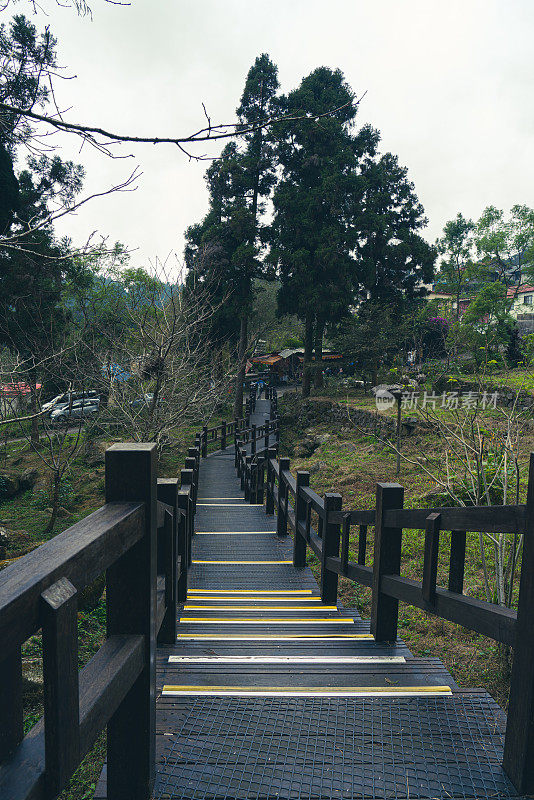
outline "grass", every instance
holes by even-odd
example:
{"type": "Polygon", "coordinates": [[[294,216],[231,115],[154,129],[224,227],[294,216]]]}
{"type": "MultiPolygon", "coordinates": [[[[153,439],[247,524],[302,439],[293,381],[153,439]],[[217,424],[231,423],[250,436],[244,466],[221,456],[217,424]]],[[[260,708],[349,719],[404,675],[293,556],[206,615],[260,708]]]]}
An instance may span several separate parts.
{"type": "MultiPolygon", "coordinates": [[[[374,509],[376,485],[378,481],[400,482],[405,488],[405,507],[431,507],[435,484],[416,464],[402,462],[400,479],[396,475],[396,455],[372,435],[358,431],[349,423],[321,422],[300,428],[293,415],[284,425],[285,399],[279,405],[282,415],[281,454],[292,457],[299,441],[309,433],[330,436],[307,458],[292,458],[291,467],[293,474],[299,469],[309,470],[311,487],[320,494],[329,491],[341,492],[343,499],[343,509],[374,509]]],[[[449,622],[437,619],[420,610],[401,604],[399,616],[399,634],[414,654],[422,656],[439,656],[460,686],[484,686],[501,705],[506,706],[509,687],[509,660],[507,650],[494,641],[449,622]]],[[[478,534],[467,534],[465,594],[482,599],[486,599],[478,534]]],[[[424,533],[417,530],[404,530],[401,575],[421,581],[424,553],[424,533]]],[[[357,608],[365,618],[370,616],[370,591],[341,577],[339,587],[340,600],[345,606],[357,608]]],[[[402,447],[407,456],[416,458],[421,452],[439,453],[439,441],[431,430],[423,428],[404,440],[402,447]]],[[[440,557],[438,571],[438,585],[447,586],[450,534],[443,533],[440,539],[440,557]]],[[[528,455],[534,448],[534,437],[529,433],[522,441],[521,468],[521,503],[525,500],[528,455]]],[[[351,531],[350,558],[356,561],[358,544],[358,529],[353,527],[351,531]]],[[[372,566],[373,532],[370,527],[367,542],[366,563],[372,566]]],[[[494,547],[485,538],[484,551],[490,565],[494,563],[494,547]]],[[[369,403],[361,404],[359,394],[353,392],[348,405],[368,408],[369,403]]],[[[319,575],[319,562],[312,554],[309,562],[315,574],[319,575]]],[[[492,409],[487,424],[496,424],[492,409]]],[[[312,399],[312,403],[325,398],[322,391],[321,396],[312,399]]],[[[516,579],[514,592],[517,597],[518,583],[516,579]]]]}
{"type": "Polygon", "coordinates": [[[460,373],[456,377],[461,381],[470,382],[475,383],[479,381],[485,385],[499,387],[506,387],[516,391],[520,391],[531,394],[534,394],[534,376],[531,370],[517,368],[504,371],[499,371],[488,373],[479,377],[474,375],[460,373]]]}

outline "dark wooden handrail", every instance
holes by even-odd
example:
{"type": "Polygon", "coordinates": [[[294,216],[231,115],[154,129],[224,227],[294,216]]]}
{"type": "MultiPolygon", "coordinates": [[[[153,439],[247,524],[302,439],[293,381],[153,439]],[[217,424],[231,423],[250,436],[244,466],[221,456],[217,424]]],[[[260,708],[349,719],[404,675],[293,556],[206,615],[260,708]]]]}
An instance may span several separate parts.
{"type": "MultiPolygon", "coordinates": [[[[342,576],[372,589],[371,631],[377,641],[395,641],[397,634],[399,600],[424,610],[433,615],[456,623],[515,648],[503,765],[519,792],[534,794],[534,726],[530,723],[534,717],[534,627],[531,622],[534,611],[534,454],[531,454],[527,505],[422,508],[410,509],[403,507],[403,488],[395,484],[378,484],[375,509],[341,510],[341,495],[326,495],[322,498],[309,487],[309,472],[298,472],[295,479],[290,472],[288,459],[276,459],[274,453],[262,451],[258,460],[266,471],[266,514],[277,514],[277,535],[285,536],[290,528],[294,536],[293,564],[297,568],[305,567],[307,545],[321,561],[321,596],[324,602],[336,603],[338,577],[342,576]],[[467,532],[524,536],[518,611],[463,594],[467,532]],[[421,582],[400,575],[403,529],[424,530],[425,556],[421,582]],[[436,586],[440,531],[450,531],[450,559],[448,589],[436,586]],[[349,561],[350,526],[359,526],[358,562],[349,561]],[[368,525],[375,527],[373,567],[365,565],[368,525]],[[311,526],[311,513],[317,514],[318,530],[311,526]]],[[[243,454],[238,460],[243,486],[254,485],[254,466],[243,454]]]]}
{"type": "Polygon", "coordinates": [[[40,594],[61,577],[66,577],[81,591],[140,539],[145,515],[144,504],[132,502],[112,502],[104,506],[7,567],[1,572],[0,595],[0,636],[3,650],[21,644],[41,627],[40,610],[40,594]]]}
{"type": "Polygon", "coordinates": [[[151,798],[155,774],[155,641],[168,645],[176,640],[177,603],[186,599],[200,456],[199,448],[192,448],[180,479],[156,479],[156,446],[152,444],[113,445],[106,452],[106,505],[3,570],[0,588],[0,635],[3,641],[0,656],[0,798],[50,800],[59,794],[103,728],[108,728],[108,796],[151,798]],[[77,608],[79,592],[106,571],[107,639],[86,666],[78,672],[77,608]],[[23,737],[21,644],[40,628],[43,634],[44,717],[23,737]]]}

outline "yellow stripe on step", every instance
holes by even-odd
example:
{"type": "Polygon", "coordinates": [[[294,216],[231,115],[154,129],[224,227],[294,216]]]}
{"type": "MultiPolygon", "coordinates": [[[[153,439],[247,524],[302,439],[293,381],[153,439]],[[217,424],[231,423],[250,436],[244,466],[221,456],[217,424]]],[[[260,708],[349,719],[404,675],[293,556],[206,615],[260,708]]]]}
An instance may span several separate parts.
{"type": "Polygon", "coordinates": [[[300,606],[264,606],[259,608],[255,606],[223,606],[219,605],[215,606],[193,605],[186,604],[183,610],[192,610],[215,611],[217,612],[224,611],[305,611],[315,613],[319,611],[338,611],[337,606],[325,606],[321,604],[314,607],[300,606]]]}
{"type": "Polygon", "coordinates": [[[210,564],[233,565],[231,564],[240,565],[293,565],[293,560],[269,560],[265,561],[251,560],[238,561],[222,560],[193,560],[191,564],[210,564]]]}
{"type": "Polygon", "coordinates": [[[343,624],[354,624],[354,620],[352,617],[346,618],[319,618],[315,619],[305,618],[290,618],[284,617],[276,618],[213,618],[181,617],[179,622],[183,624],[249,624],[261,625],[268,624],[281,624],[285,625],[290,624],[334,624],[338,625],[343,624]]]}
{"type": "MultiPolygon", "coordinates": [[[[190,587],[188,590],[188,594],[202,594],[206,593],[227,594],[247,594],[270,595],[298,595],[303,594],[308,595],[312,595],[312,589],[290,589],[266,590],[254,588],[255,589],[229,588],[198,588],[190,587]]],[[[318,595],[315,596],[319,599],[318,595]]]]}
{"type": "Polygon", "coordinates": [[[376,697],[437,696],[451,696],[452,692],[449,686],[407,686],[383,687],[379,686],[363,687],[255,687],[233,686],[208,686],[164,685],[161,693],[165,696],[190,695],[265,696],[322,697],[326,696],[339,697],[376,697]]]}

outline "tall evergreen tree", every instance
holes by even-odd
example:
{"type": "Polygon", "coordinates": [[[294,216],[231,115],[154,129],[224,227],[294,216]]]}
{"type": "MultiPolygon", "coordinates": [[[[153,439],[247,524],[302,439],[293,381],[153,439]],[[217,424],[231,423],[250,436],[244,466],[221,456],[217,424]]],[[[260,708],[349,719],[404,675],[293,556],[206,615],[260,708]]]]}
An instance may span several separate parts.
{"type": "Polygon", "coordinates": [[[203,221],[187,229],[185,258],[188,269],[187,285],[192,292],[200,289],[208,295],[214,310],[208,322],[207,336],[214,342],[229,341],[236,349],[239,341],[240,321],[243,305],[247,303],[256,267],[254,259],[257,251],[249,243],[254,240],[253,218],[247,204],[242,187],[241,157],[238,152],[236,143],[229,143],[222,152],[221,157],[208,168],[206,176],[210,200],[209,211],[203,221]]]}
{"type": "Polygon", "coordinates": [[[261,261],[258,257],[261,237],[261,217],[264,210],[263,201],[271,192],[276,179],[274,149],[271,135],[261,123],[276,113],[278,106],[276,94],[278,88],[277,69],[267,54],[261,54],[249,71],[237,113],[242,132],[242,148],[233,143],[226,146],[219,160],[208,169],[206,177],[210,193],[210,210],[200,225],[192,226],[187,233],[186,261],[192,272],[188,280],[189,285],[199,280],[209,287],[215,300],[220,306],[214,319],[218,336],[225,333],[233,340],[238,323],[237,352],[238,369],[233,410],[236,416],[241,416],[243,404],[243,385],[247,360],[248,324],[254,301],[254,279],[263,273],[261,261]]]}
{"type": "Polygon", "coordinates": [[[274,218],[271,230],[271,246],[270,257],[279,270],[281,285],[278,300],[280,313],[296,313],[305,323],[305,340],[303,396],[310,393],[313,347],[317,347],[316,359],[322,358],[322,334],[325,323],[336,320],[347,311],[352,301],[354,232],[349,223],[354,196],[361,192],[361,182],[356,172],[358,158],[375,150],[376,133],[366,126],[355,138],[351,133],[357,109],[353,93],[340,71],[321,67],[302,80],[301,85],[284,99],[284,108],[290,115],[301,119],[279,125],[276,130],[280,137],[278,152],[283,174],[274,194],[274,218]],[[314,122],[302,117],[328,115],[314,122]]]}
{"type": "Polygon", "coordinates": [[[361,174],[365,188],[363,197],[357,201],[354,223],[358,231],[357,258],[360,288],[373,301],[388,302],[393,306],[406,303],[426,292],[424,285],[432,280],[436,251],[418,232],[427,225],[423,207],[416,196],[413,183],[408,180],[406,168],[399,165],[398,158],[389,152],[376,159],[367,161],[362,167],[361,174]]]}

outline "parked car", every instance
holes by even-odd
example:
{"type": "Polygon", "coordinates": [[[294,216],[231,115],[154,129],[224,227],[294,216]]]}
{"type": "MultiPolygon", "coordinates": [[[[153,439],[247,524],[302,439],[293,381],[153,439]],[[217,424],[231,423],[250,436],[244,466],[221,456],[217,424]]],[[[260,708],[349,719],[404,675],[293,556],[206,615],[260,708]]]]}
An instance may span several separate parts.
{"type": "Polygon", "coordinates": [[[58,427],[65,426],[94,417],[98,413],[100,402],[97,398],[82,400],[77,400],[68,405],[62,406],[53,410],[50,415],[50,420],[51,424],[58,427]]]}
{"type": "MultiPolygon", "coordinates": [[[[142,396],[137,398],[130,402],[130,406],[135,409],[136,408],[140,408],[144,406],[149,406],[152,404],[154,397],[154,393],[146,393],[142,396]]],[[[159,396],[157,403],[158,406],[166,401],[163,397],[159,396]]]]}
{"type": "Polygon", "coordinates": [[[66,392],[56,396],[55,398],[42,405],[42,411],[51,411],[63,407],[68,406],[76,401],[84,400],[84,399],[100,401],[99,393],[95,390],[88,390],[81,392],[66,392]]]}

